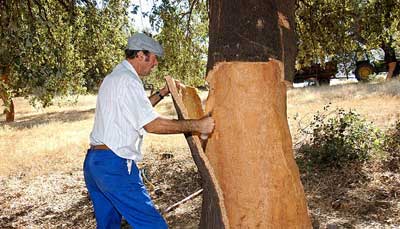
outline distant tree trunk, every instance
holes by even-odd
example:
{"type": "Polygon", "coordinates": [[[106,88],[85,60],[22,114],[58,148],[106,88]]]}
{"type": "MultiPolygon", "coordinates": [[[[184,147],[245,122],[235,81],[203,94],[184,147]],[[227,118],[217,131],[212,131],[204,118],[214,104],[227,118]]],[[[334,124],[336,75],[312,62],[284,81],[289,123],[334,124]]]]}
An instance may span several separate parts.
{"type": "Polygon", "coordinates": [[[9,99],[9,104],[8,109],[7,107],[4,111],[6,115],[6,122],[14,122],[15,120],[15,115],[14,104],[12,99],[9,99]]]}
{"type": "Polygon", "coordinates": [[[387,75],[386,79],[389,80],[393,77],[393,74],[396,68],[397,63],[397,59],[396,57],[394,48],[391,46],[392,44],[391,40],[389,43],[382,43],[381,47],[384,51],[384,57],[385,63],[387,67],[387,75]]]}
{"type": "MultiPolygon", "coordinates": [[[[12,98],[10,98],[5,88],[0,84],[0,96],[2,100],[5,107],[4,113],[6,114],[6,122],[13,122],[15,119],[15,115],[14,104],[12,98]]],[[[0,79],[2,84],[8,84],[9,80],[10,69],[8,65],[6,66],[1,66],[2,69],[1,74],[2,72],[0,79]]]]}
{"type": "Polygon", "coordinates": [[[286,82],[293,80],[294,64],[296,53],[296,41],[294,31],[294,17],[295,1],[251,0],[209,0],[210,14],[208,70],[207,80],[211,89],[207,100],[206,109],[216,121],[216,127],[206,146],[206,154],[218,183],[222,190],[224,206],[228,220],[221,220],[220,205],[214,201],[214,189],[204,187],[203,201],[200,228],[311,228],[303,188],[300,181],[299,172],[293,156],[291,138],[287,122],[286,109],[286,82]]]}

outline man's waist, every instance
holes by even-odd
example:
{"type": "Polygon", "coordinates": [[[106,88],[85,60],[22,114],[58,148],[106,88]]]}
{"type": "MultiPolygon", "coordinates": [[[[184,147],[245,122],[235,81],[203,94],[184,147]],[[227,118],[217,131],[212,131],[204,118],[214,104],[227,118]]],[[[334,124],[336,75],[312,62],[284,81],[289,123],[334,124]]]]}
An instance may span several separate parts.
{"type": "Polygon", "coordinates": [[[110,149],[107,145],[101,144],[103,145],[90,145],[90,149],[93,150],[110,150],[110,149]]]}
{"type": "Polygon", "coordinates": [[[119,157],[133,160],[137,162],[142,160],[142,154],[140,150],[140,145],[139,147],[135,147],[135,145],[116,145],[111,142],[105,144],[102,142],[91,141],[89,146],[89,150],[95,151],[98,150],[107,150],[111,151],[119,156],[119,157]]]}

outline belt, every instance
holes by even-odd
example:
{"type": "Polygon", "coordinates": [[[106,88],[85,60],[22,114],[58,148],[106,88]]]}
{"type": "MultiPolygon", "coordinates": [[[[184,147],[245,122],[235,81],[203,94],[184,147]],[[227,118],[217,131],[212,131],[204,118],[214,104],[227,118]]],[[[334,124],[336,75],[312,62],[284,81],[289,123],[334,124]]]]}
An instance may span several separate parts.
{"type": "Polygon", "coordinates": [[[90,149],[93,150],[110,150],[108,146],[106,145],[90,145],[90,149]]]}

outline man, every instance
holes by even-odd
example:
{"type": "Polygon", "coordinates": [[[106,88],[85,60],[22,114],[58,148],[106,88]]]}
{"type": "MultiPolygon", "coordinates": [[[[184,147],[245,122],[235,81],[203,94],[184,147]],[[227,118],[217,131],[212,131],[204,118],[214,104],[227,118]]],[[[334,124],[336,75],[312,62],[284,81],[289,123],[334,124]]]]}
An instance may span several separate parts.
{"type": "Polygon", "coordinates": [[[150,73],[154,66],[158,65],[157,56],[163,56],[163,50],[160,44],[144,34],[136,34],[128,39],[128,45],[125,52],[126,60],[116,66],[112,72],[106,76],[99,90],[96,107],[94,126],[90,136],[91,147],[88,151],[84,164],[84,170],[85,182],[93,205],[98,228],[120,228],[121,219],[122,215],[134,229],[150,228],[152,229],[167,228],[166,222],[155,208],[144,186],[136,163],[142,159],[141,146],[143,138],[146,132],[161,134],[172,134],[190,132],[197,132],[203,134],[210,134],[214,127],[214,121],[210,116],[197,120],[173,120],[162,117],[155,112],[152,106],[156,105],[161,99],[169,93],[167,85],[148,99],[143,88],[142,79],[150,73]]]}

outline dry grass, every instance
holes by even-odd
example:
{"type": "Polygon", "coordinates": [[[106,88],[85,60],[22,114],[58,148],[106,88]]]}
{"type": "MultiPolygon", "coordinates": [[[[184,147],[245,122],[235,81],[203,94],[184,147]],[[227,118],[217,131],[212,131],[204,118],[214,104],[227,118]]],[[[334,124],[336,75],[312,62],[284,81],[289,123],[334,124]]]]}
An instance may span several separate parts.
{"type": "Polygon", "coordinates": [[[297,114],[304,116],[308,114],[314,114],[316,110],[321,110],[326,104],[331,104],[331,107],[338,107],[355,110],[359,113],[366,117],[380,127],[384,128],[394,123],[395,120],[399,119],[399,114],[400,104],[398,101],[400,93],[400,80],[393,80],[389,83],[371,84],[353,84],[334,86],[311,87],[302,89],[293,89],[288,92],[288,117],[292,117],[297,114]]]}
{"type": "Polygon", "coordinates": [[[50,173],[53,171],[66,171],[79,168],[85,150],[88,144],[88,133],[92,124],[95,96],[83,97],[79,104],[62,107],[54,106],[41,110],[37,110],[31,107],[27,101],[19,97],[15,101],[17,112],[16,121],[10,124],[2,123],[0,130],[0,155],[2,159],[0,163],[0,175],[6,176],[7,175],[21,173],[28,173],[33,176],[50,173]]]}
{"type": "MultiPolygon", "coordinates": [[[[85,96],[80,98],[77,104],[63,104],[39,110],[32,108],[25,99],[19,98],[15,100],[17,114],[15,123],[9,124],[0,121],[0,210],[0,228],[18,228],[22,227],[37,228],[65,227],[72,228],[94,228],[94,221],[84,185],[81,169],[88,143],[88,138],[93,122],[95,103],[95,96],[85,96]]],[[[298,125],[307,123],[315,112],[322,109],[326,104],[347,109],[354,109],[381,128],[386,128],[400,118],[400,81],[394,79],[391,83],[369,84],[360,84],[292,89],[288,91],[288,116],[290,127],[295,139],[298,125]],[[294,116],[300,117],[295,121],[294,116]]],[[[200,188],[196,167],[191,160],[186,141],[182,135],[168,136],[148,135],[144,144],[145,160],[139,165],[146,170],[146,174],[156,188],[150,190],[153,199],[160,208],[164,208],[181,199],[200,188]]],[[[172,228],[196,228],[201,201],[200,197],[166,215],[167,220],[172,228]]],[[[157,108],[159,113],[173,118],[175,114],[170,98],[166,98],[157,108]]],[[[319,190],[307,185],[321,183],[317,179],[306,185],[307,194],[311,198],[319,190]]],[[[347,219],[338,212],[332,210],[331,214],[338,221],[347,219]]],[[[324,202],[313,201],[311,208],[319,209],[324,202]]],[[[366,189],[356,190],[352,193],[364,193],[366,189]]],[[[321,217],[320,222],[327,222],[331,219],[321,217]]],[[[0,120],[4,120],[3,114],[0,120]]]]}
{"type": "Polygon", "coordinates": [[[314,114],[318,111],[323,111],[324,106],[328,106],[333,110],[336,108],[342,108],[346,110],[353,110],[360,114],[375,125],[383,130],[393,125],[396,121],[400,119],[400,80],[393,80],[389,83],[371,84],[351,84],[332,86],[313,87],[297,89],[292,89],[288,91],[288,119],[292,136],[296,142],[298,136],[295,135],[299,128],[304,128],[313,118],[314,114]]]}
{"type": "MultiPolygon", "coordinates": [[[[96,96],[84,96],[80,98],[78,103],[74,104],[69,103],[51,106],[44,109],[36,109],[29,105],[28,101],[22,98],[16,98],[15,103],[17,112],[15,122],[11,123],[1,122],[0,133],[0,156],[2,159],[0,162],[0,176],[6,176],[19,173],[28,173],[33,176],[51,173],[54,171],[64,171],[80,169],[85,152],[88,147],[89,135],[93,124],[96,96]]],[[[148,152],[155,152],[157,148],[178,146],[185,147],[185,140],[183,136],[153,136],[149,135],[149,139],[146,143],[145,147],[149,148],[148,152]]],[[[170,117],[175,116],[173,106],[169,98],[158,105],[157,110],[160,114],[170,117]]],[[[3,121],[5,117],[0,117],[3,121]]]]}

